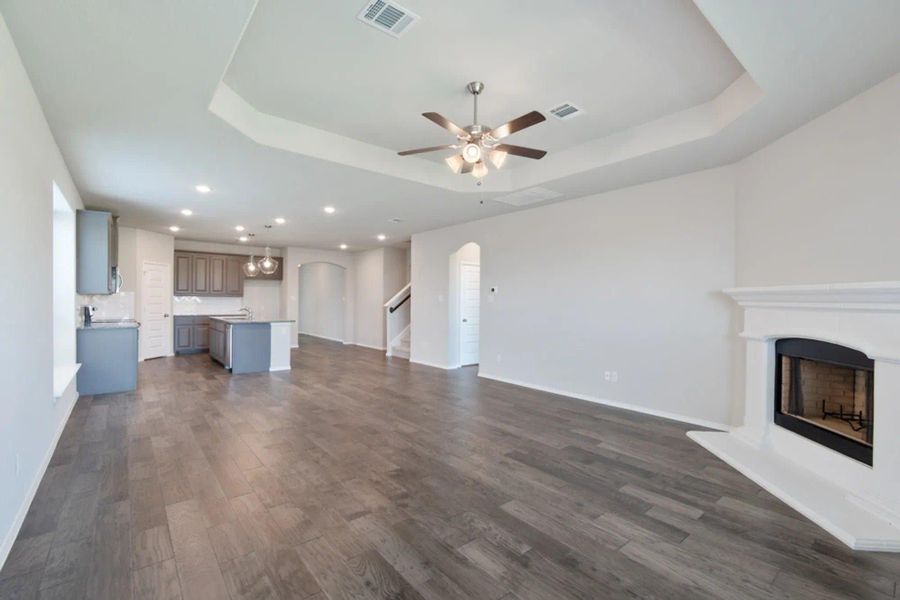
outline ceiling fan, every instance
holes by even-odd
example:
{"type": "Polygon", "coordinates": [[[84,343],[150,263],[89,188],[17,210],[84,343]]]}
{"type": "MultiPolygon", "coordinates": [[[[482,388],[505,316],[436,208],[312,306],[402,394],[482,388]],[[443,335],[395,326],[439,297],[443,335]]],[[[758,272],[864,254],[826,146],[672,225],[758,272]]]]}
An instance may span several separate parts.
{"type": "Polygon", "coordinates": [[[499,142],[507,136],[544,121],[545,117],[539,112],[533,111],[492,129],[478,123],[478,98],[486,86],[481,82],[470,82],[467,86],[467,91],[473,95],[474,109],[473,124],[463,128],[458,126],[435,111],[423,113],[424,117],[456,135],[458,143],[402,151],[397,154],[404,156],[449,149],[461,150],[444,160],[455,173],[470,173],[476,178],[480,179],[489,173],[485,158],[496,168],[500,168],[509,154],[534,159],[539,159],[546,155],[546,151],[499,142]]]}

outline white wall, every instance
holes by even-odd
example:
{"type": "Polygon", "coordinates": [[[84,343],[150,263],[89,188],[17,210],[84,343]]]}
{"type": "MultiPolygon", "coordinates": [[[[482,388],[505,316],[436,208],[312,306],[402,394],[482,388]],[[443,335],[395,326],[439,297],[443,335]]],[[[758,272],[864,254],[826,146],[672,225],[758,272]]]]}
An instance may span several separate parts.
{"type": "Polygon", "coordinates": [[[53,183],[57,184],[72,208],[83,208],[82,202],[51,133],[4,21],[0,15],[0,179],[0,209],[8,226],[0,237],[0,251],[4,257],[25,257],[29,260],[6,260],[0,284],[3,312],[0,333],[0,387],[2,394],[0,405],[0,564],[5,560],[77,396],[73,383],[57,401],[53,393],[53,261],[52,257],[53,183]]]}
{"type": "Polygon", "coordinates": [[[307,263],[299,267],[299,329],[301,333],[343,342],[344,331],[345,293],[344,293],[346,269],[330,263],[318,262],[320,263],[307,263]]]}
{"type": "Polygon", "coordinates": [[[331,263],[344,268],[345,276],[344,293],[346,297],[344,319],[344,333],[342,337],[345,343],[355,343],[356,302],[355,255],[347,252],[322,250],[294,247],[285,248],[283,255],[285,270],[281,288],[281,295],[282,317],[293,320],[291,337],[292,345],[296,348],[298,341],[299,298],[299,268],[302,264],[324,262],[331,263]]]}
{"type": "Polygon", "coordinates": [[[384,248],[378,248],[355,254],[356,325],[355,334],[355,343],[363,346],[380,349],[385,349],[384,301],[384,248]]]}
{"type": "Polygon", "coordinates": [[[451,366],[448,329],[449,257],[468,241],[481,245],[481,374],[576,396],[602,400],[697,421],[729,423],[732,357],[736,339],[731,336],[733,306],[719,291],[734,284],[734,193],[732,168],[726,167],[415,235],[412,240],[412,360],[442,367],[451,366]],[[604,381],[606,370],[618,372],[618,383],[604,381]],[[493,300],[487,290],[493,285],[499,289],[493,300]]]}
{"type": "Polygon", "coordinates": [[[401,247],[385,247],[383,257],[383,299],[382,304],[388,300],[409,283],[409,248],[401,247]]]}
{"type": "Polygon", "coordinates": [[[741,161],[737,167],[738,196],[737,213],[737,279],[739,286],[900,280],[900,111],[900,75],[894,76],[741,161]]]}

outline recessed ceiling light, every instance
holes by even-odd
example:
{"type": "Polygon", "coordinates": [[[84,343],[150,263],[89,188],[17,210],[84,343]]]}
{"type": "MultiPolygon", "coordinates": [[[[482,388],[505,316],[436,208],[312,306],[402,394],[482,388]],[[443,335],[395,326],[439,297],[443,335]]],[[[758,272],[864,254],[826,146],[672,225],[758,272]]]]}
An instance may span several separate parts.
{"type": "Polygon", "coordinates": [[[241,236],[237,239],[241,242],[246,242],[248,241],[248,237],[246,236],[241,236]]]}
{"type": "Polygon", "coordinates": [[[332,206],[325,206],[323,209],[325,213],[330,214],[336,213],[336,209],[332,206]]]}
{"type": "Polygon", "coordinates": [[[340,244],[340,249],[345,250],[348,248],[347,244],[340,244]]]}
{"type": "Polygon", "coordinates": [[[187,216],[191,216],[193,213],[191,209],[182,209],[181,212],[182,215],[187,216]]]}
{"type": "Polygon", "coordinates": [[[384,234],[380,234],[376,237],[379,241],[383,241],[387,239],[387,236],[384,234]]]}
{"type": "Polygon", "coordinates": [[[211,192],[211,188],[207,185],[203,184],[200,184],[195,186],[196,191],[202,194],[207,194],[211,192]]]}
{"type": "Polygon", "coordinates": [[[173,232],[177,232],[181,229],[177,226],[174,225],[169,227],[169,230],[173,232]]]}
{"type": "Polygon", "coordinates": [[[241,232],[245,230],[244,226],[240,225],[234,227],[234,229],[239,232],[241,232]]]}
{"type": "Polygon", "coordinates": [[[286,219],[283,217],[278,217],[274,219],[276,223],[277,224],[281,225],[286,223],[286,219]]]}

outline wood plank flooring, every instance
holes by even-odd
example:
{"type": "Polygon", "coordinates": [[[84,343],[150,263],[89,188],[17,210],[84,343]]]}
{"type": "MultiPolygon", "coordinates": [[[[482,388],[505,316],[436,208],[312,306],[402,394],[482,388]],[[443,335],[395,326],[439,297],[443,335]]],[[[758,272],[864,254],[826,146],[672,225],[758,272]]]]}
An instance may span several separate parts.
{"type": "Polygon", "coordinates": [[[290,372],[230,376],[203,354],[143,362],[137,393],[80,398],[0,578],[0,598],[131,599],[403,599],[550,600],[626,598],[832,599],[897,597],[900,556],[852,551],[685,438],[685,425],[477,378],[472,368],[448,372],[385,358],[380,352],[303,337],[290,372]]]}

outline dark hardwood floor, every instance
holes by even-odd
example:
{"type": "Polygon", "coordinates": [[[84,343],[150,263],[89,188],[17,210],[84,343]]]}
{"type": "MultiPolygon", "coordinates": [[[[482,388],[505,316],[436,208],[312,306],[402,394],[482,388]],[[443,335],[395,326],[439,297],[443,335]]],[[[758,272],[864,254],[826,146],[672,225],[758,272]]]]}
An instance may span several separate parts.
{"type": "Polygon", "coordinates": [[[171,599],[231,598],[548,600],[626,598],[828,599],[897,597],[900,556],[852,551],[685,438],[686,425],[477,378],[472,368],[449,372],[389,359],[375,351],[303,337],[289,373],[230,376],[203,354],[143,362],[138,393],[80,398],[0,578],[0,598],[171,599]]]}

